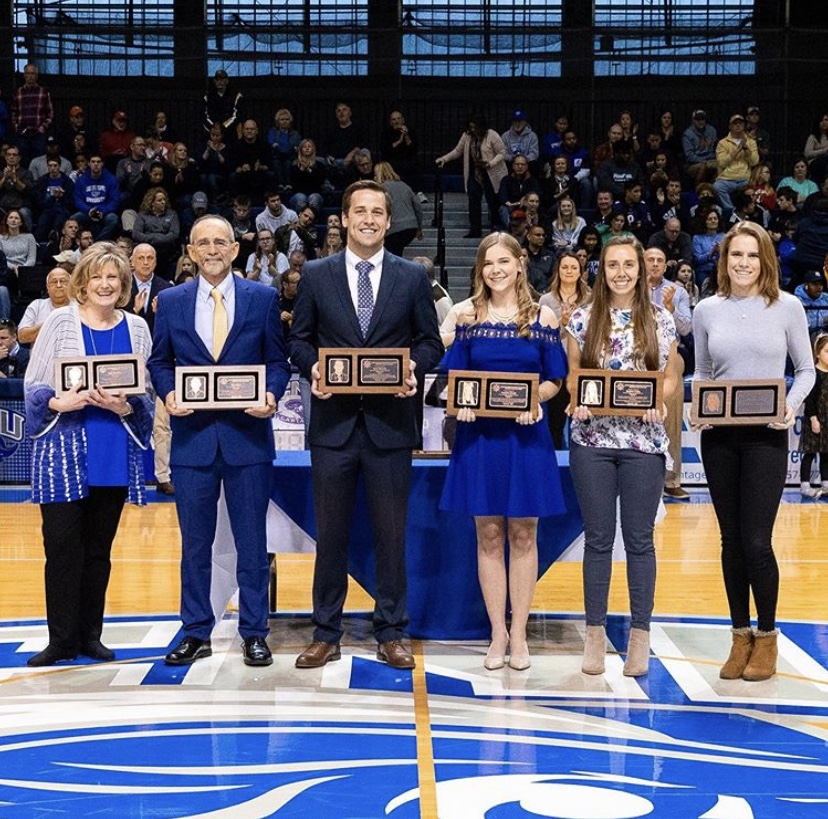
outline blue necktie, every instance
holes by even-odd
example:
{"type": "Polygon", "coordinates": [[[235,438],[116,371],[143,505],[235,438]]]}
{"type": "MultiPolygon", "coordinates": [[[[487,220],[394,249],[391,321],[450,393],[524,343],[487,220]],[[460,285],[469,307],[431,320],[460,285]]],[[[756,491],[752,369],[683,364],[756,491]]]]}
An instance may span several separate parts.
{"type": "Polygon", "coordinates": [[[363,338],[367,337],[372,315],[374,304],[373,292],[369,276],[370,271],[374,269],[374,265],[367,261],[361,261],[356,264],[356,268],[358,272],[357,303],[357,310],[358,318],[363,338]]]}

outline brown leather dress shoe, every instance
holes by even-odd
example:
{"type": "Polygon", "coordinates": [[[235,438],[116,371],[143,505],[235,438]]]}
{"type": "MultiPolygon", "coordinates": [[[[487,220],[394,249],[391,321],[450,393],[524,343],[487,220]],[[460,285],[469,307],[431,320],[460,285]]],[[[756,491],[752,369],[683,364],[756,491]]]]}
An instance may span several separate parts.
{"type": "Polygon", "coordinates": [[[386,662],[390,667],[401,669],[413,669],[415,666],[415,660],[411,653],[408,651],[400,640],[393,640],[379,644],[377,652],[377,659],[386,662]]]}
{"type": "Polygon", "coordinates": [[[169,496],[173,496],[175,493],[174,487],[172,483],[168,481],[157,483],[156,488],[156,492],[162,494],[169,496]]]}
{"type": "Polygon", "coordinates": [[[330,643],[318,641],[313,641],[304,652],[297,657],[294,665],[298,668],[316,668],[321,667],[329,662],[341,660],[340,643],[330,643]]]}

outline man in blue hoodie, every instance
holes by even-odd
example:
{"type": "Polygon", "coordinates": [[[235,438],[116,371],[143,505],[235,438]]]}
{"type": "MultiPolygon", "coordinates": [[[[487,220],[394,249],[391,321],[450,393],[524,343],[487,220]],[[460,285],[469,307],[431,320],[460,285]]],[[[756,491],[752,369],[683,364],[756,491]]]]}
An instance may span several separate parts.
{"type": "Polygon", "coordinates": [[[82,227],[92,230],[95,241],[115,238],[119,230],[120,223],[117,213],[119,202],[119,186],[116,176],[105,168],[102,157],[96,154],[91,156],[87,170],[79,176],[75,184],[74,197],[77,211],[71,218],[77,220],[82,227]]]}
{"type": "Polygon", "coordinates": [[[828,294],[824,293],[825,277],[824,272],[817,270],[812,270],[805,273],[803,283],[796,288],[795,295],[802,303],[806,309],[809,331],[812,336],[816,333],[825,331],[828,327],[828,294]]]}

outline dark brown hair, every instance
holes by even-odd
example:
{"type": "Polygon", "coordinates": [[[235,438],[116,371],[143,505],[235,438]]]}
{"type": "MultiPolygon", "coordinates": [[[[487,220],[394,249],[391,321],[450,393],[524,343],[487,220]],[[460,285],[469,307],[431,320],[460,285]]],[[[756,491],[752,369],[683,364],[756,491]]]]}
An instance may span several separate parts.
{"type": "Polygon", "coordinates": [[[612,324],[611,311],[611,292],[608,285],[605,272],[606,257],[613,248],[621,246],[631,246],[635,251],[638,263],[638,275],[633,298],[631,323],[634,337],[635,368],[652,371],[660,369],[659,347],[654,309],[651,300],[646,277],[642,245],[633,235],[612,237],[603,248],[592,293],[592,303],[581,361],[582,367],[604,369],[603,359],[605,352],[609,349],[612,324]]]}
{"type": "Polygon", "coordinates": [[[391,199],[389,193],[378,183],[372,180],[360,180],[353,183],[346,188],[342,196],[341,209],[342,214],[347,215],[353,195],[359,191],[365,190],[377,192],[383,195],[385,200],[386,212],[390,217],[391,209],[391,199]]]}

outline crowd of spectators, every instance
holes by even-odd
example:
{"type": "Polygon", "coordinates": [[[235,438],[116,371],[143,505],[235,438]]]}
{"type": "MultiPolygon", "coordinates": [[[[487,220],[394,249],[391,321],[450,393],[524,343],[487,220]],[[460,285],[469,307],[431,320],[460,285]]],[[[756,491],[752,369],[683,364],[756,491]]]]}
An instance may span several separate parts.
{"type": "MultiPolygon", "coordinates": [[[[483,221],[482,200],[488,201],[489,228],[511,232],[525,248],[530,280],[539,296],[548,288],[557,258],[572,251],[581,259],[585,279],[593,284],[598,251],[611,237],[632,234],[647,247],[661,249],[666,259],[665,280],[687,292],[691,310],[700,299],[717,292],[716,272],[722,238],[733,225],[747,220],[768,230],[779,259],[780,285],[798,296],[808,309],[812,330],[828,329],[821,310],[828,245],[828,114],[821,116],[803,142],[803,153],[787,168],[776,168],[769,162],[775,137],[762,127],[760,106],[749,105],[731,114],[721,135],[703,108],[695,109],[683,130],[672,111],[663,110],[649,128],[639,126],[630,110],[622,110],[606,132],[607,139],[590,150],[566,115],[557,116],[549,133],[542,137],[528,122],[525,110],[514,110],[511,125],[501,134],[481,117],[471,118],[455,149],[435,159],[441,169],[455,159],[463,159],[463,175],[469,200],[470,238],[479,235],[483,221]]],[[[692,338],[679,349],[692,361],[692,338]]]]}
{"type": "Polygon", "coordinates": [[[397,211],[388,247],[400,252],[423,228],[419,143],[400,110],[391,112],[387,123],[375,137],[353,119],[349,104],[337,102],[329,131],[311,136],[297,131],[293,112],[286,108],[275,110],[272,123],[258,122],[247,114],[244,94],[234,88],[225,70],[216,71],[203,102],[202,130],[191,145],[183,141],[166,111],[156,110],[146,123],[134,122],[126,110],[115,110],[103,130],[91,129],[82,105],[70,105],[63,123],[47,89],[40,85],[37,66],[30,64],[6,111],[5,132],[0,134],[0,252],[0,318],[10,318],[18,269],[41,265],[73,265],[86,245],[102,240],[119,241],[129,254],[133,243],[148,243],[157,253],[157,275],[171,281],[176,280],[192,226],[199,216],[213,212],[231,220],[241,248],[235,263],[239,273],[278,288],[290,267],[290,258],[320,258],[343,248],[342,228],[336,219],[341,192],[356,179],[375,179],[392,191],[397,211]]]}
{"type": "MultiPolygon", "coordinates": [[[[279,288],[293,252],[315,259],[342,248],[341,227],[335,222],[340,191],[357,179],[378,179],[392,191],[397,210],[388,247],[398,253],[423,230],[424,168],[431,163],[403,112],[395,109],[381,126],[357,121],[346,101],[336,103],[329,129],[319,134],[299,133],[294,111],[278,107],[270,124],[248,117],[246,100],[223,69],[216,72],[204,97],[201,136],[192,144],[185,143],[165,111],[159,109],[144,123],[133,122],[126,110],[115,110],[104,129],[91,130],[82,107],[74,103],[61,118],[31,63],[10,102],[0,173],[0,315],[8,319],[16,269],[36,264],[71,264],[91,241],[122,238],[149,244],[157,251],[157,275],[174,281],[193,221],[204,213],[220,213],[231,221],[242,249],[235,263],[241,273],[279,288]]],[[[734,222],[752,221],[768,229],[779,256],[782,287],[803,294],[805,278],[821,278],[828,245],[828,114],[821,115],[803,141],[803,153],[786,169],[770,165],[775,136],[764,129],[758,104],[737,109],[719,130],[701,107],[683,124],[672,110],[662,110],[649,127],[638,122],[634,111],[622,108],[599,145],[585,145],[575,124],[562,112],[546,131],[520,108],[499,128],[479,116],[471,117],[455,148],[437,159],[440,168],[459,158],[469,202],[470,238],[483,233],[483,198],[488,206],[488,228],[510,231],[527,250],[535,287],[548,286],[556,259],[564,250],[578,254],[588,278],[593,278],[600,246],[612,236],[632,233],[646,246],[660,247],[667,259],[666,280],[675,282],[679,269],[691,300],[716,292],[715,273],[721,239],[734,222]]]]}

